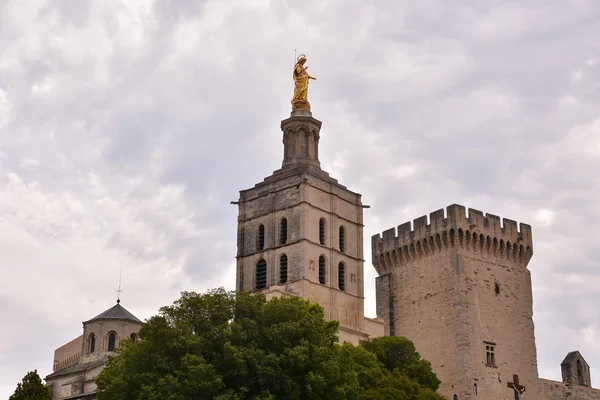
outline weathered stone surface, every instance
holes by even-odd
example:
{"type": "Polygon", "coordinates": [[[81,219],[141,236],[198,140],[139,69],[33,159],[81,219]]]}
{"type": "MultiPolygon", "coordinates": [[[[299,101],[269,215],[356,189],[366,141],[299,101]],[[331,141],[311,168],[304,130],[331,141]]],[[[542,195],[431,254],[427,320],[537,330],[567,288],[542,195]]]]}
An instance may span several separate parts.
{"type": "Polygon", "coordinates": [[[574,351],[567,354],[561,365],[562,381],[569,385],[578,385],[591,387],[591,379],[589,366],[579,351],[574,351]]]}
{"type": "Polygon", "coordinates": [[[585,386],[575,385],[568,385],[564,383],[544,379],[540,379],[541,391],[541,400],[600,400],[600,390],[585,386]]]}

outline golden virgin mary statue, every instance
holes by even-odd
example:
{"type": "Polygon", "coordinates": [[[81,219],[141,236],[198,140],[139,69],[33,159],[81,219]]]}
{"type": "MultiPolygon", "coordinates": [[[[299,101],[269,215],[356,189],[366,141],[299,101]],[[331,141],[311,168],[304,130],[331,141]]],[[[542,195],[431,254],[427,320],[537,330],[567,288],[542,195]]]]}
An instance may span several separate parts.
{"type": "Polygon", "coordinates": [[[308,66],[305,67],[306,57],[303,53],[297,59],[297,61],[294,67],[293,77],[295,86],[293,97],[291,101],[292,105],[292,111],[301,109],[310,111],[310,104],[307,99],[309,79],[317,80],[308,74],[307,70],[308,66]]]}

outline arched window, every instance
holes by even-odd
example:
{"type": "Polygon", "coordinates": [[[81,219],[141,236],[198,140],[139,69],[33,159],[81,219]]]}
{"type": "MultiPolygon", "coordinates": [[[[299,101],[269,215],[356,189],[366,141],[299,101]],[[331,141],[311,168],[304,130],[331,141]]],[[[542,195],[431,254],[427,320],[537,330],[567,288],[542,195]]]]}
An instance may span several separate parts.
{"type": "Polygon", "coordinates": [[[345,266],[341,261],[338,266],[338,286],[341,291],[345,291],[345,266]]]}
{"type": "Polygon", "coordinates": [[[340,252],[345,252],[345,228],[342,226],[340,226],[339,231],[339,246],[340,252]]]}
{"type": "Polygon", "coordinates": [[[259,250],[263,250],[265,245],[265,226],[261,223],[258,228],[257,237],[257,249],[259,250]]]}
{"type": "Polygon", "coordinates": [[[287,242],[287,220],[286,218],[282,218],[280,224],[280,244],[286,244],[287,242]]]}
{"type": "Polygon", "coordinates": [[[116,333],[112,332],[108,335],[108,351],[114,351],[116,344],[116,333]]]}
{"type": "Polygon", "coordinates": [[[96,339],[95,338],[95,334],[93,333],[91,333],[89,339],[89,353],[93,353],[95,350],[95,343],[96,339]]]}
{"type": "Polygon", "coordinates": [[[287,255],[283,254],[280,258],[280,283],[285,283],[287,282],[288,264],[288,259],[287,255]]]}
{"type": "Polygon", "coordinates": [[[264,259],[260,259],[256,265],[256,281],[255,285],[256,289],[262,289],[266,288],[267,268],[267,264],[265,260],[264,259]]]}
{"type": "Polygon", "coordinates": [[[130,338],[133,342],[137,342],[137,335],[135,333],[131,333],[130,338]]]}
{"type": "Polygon", "coordinates": [[[326,222],[324,218],[320,218],[319,223],[319,242],[321,245],[325,245],[325,239],[326,233],[325,226],[326,222]]]}
{"type": "Polygon", "coordinates": [[[325,284],[326,282],[326,262],[325,258],[322,254],[319,258],[319,283],[321,284],[325,284]]]}

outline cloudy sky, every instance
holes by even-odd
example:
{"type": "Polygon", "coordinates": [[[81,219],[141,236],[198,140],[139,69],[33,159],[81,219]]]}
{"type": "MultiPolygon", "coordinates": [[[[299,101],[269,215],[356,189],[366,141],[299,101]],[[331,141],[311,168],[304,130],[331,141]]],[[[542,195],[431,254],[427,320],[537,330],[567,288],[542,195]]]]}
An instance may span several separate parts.
{"type": "Polygon", "coordinates": [[[294,49],[307,54],[311,73],[310,99],[315,117],[323,121],[320,156],[323,168],[352,190],[358,191],[372,208],[365,211],[366,294],[368,315],[374,316],[374,272],[370,263],[370,235],[455,202],[533,225],[535,254],[531,264],[539,370],[542,377],[561,380],[559,364],[568,351],[579,349],[592,367],[592,382],[600,380],[600,178],[600,3],[596,0],[529,0],[441,1],[381,0],[367,6],[364,1],[176,0],[85,1],[0,0],[0,268],[0,398],[6,398],[27,371],[37,368],[43,377],[51,371],[54,349],[81,334],[81,322],[114,305],[121,262],[123,266],[123,305],[143,320],[178,297],[180,290],[202,291],[221,285],[233,290],[237,208],[228,203],[281,165],[282,151],[280,120],[289,117],[294,49]]]}

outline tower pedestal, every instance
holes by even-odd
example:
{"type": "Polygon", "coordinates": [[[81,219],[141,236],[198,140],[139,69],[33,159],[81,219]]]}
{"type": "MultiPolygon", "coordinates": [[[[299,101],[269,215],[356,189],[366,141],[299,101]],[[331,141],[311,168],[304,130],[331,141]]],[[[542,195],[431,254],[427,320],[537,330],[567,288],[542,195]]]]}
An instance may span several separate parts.
{"type": "Polygon", "coordinates": [[[312,117],[312,112],[306,110],[294,110],[289,117],[281,122],[281,129],[283,132],[284,156],[282,167],[292,164],[300,163],[309,164],[320,167],[318,155],[318,147],[322,122],[312,117]]]}

